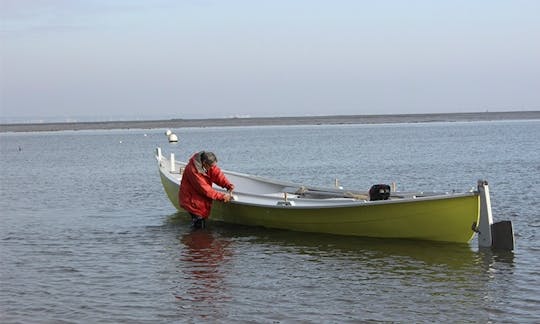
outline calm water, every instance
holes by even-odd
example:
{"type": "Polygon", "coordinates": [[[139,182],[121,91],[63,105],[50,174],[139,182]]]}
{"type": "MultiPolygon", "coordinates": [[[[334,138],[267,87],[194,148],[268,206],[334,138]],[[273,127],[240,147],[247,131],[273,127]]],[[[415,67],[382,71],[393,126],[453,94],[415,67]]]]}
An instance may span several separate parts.
{"type": "Polygon", "coordinates": [[[167,144],[164,130],[89,131],[45,133],[0,134],[0,249],[0,322],[201,322],[346,322],[369,321],[433,322],[540,322],[540,247],[537,240],[540,210],[540,121],[515,121],[508,122],[234,128],[204,128],[175,130],[182,141],[176,145],[167,144]],[[184,214],[176,212],[163,193],[153,155],[157,145],[183,159],[200,149],[215,150],[223,168],[280,179],[320,185],[332,185],[337,177],[343,187],[368,188],[370,184],[396,182],[400,190],[469,190],[479,178],[489,179],[495,218],[513,220],[517,247],[513,253],[478,250],[475,240],[469,245],[368,239],[288,232],[211,223],[207,231],[191,232],[184,214]]]}

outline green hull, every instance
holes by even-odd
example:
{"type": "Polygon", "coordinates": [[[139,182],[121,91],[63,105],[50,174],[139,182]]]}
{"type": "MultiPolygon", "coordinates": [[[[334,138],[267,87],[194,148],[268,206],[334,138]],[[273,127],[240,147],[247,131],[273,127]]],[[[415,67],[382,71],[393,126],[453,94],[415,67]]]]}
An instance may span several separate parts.
{"type": "MultiPolygon", "coordinates": [[[[211,215],[211,220],[244,225],[308,232],[315,232],[342,235],[384,238],[395,238],[468,243],[475,234],[472,228],[474,223],[478,224],[480,209],[480,199],[478,193],[467,193],[458,195],[445,195],[412,199],[401,199],[354,204],[349,206],[341,205],[310,207],[288,206],[272,206],[234,202],[226,204],[215,201],[211,215]]],[[[160,173],[163,186],[171,202],[177,209],[181,210],[178,204],[178,183],[160,173]]]]}
{"type": "Polygon", "coordinates": [[[259,206],[215,203],[211,215],[212,219],[230,223],[309,232],[314,232],[367,237],[412,239],[468,243],[475,233],[472,229],[473,223],[478,223],[479,209],[479,195],[468,195],[459,197],[398,202],[373,203],[360,206],[319,208],[315,209],[278,207],[271,208],[259,206]]]}

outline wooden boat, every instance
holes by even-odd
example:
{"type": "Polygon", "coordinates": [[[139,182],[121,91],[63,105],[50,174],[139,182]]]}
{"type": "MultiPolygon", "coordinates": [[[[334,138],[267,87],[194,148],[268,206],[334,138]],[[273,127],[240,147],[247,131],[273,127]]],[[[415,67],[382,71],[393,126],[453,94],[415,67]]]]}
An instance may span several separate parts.
{"type": "MultiPolygon", "coordinates": [[[[487,182],[483,187],[479,182],[478,190],[459,193],[392,192],[387,200],[370,200],[367,192],[346,190],[337,188],[313,187],[287,182],[273,180],[251,175],[223,170],[231,182],[235,184],[234,200],[229,203],[214,202],[210,219],[216,221],[253,226],[308,232],[314,232],[367,237],[408,239],[468,243],[479,229],[486,234],[490,229],[492,222],[487,182]],[[489,230],[484,230],[480,221],[481,209],[486,209],[480,200],[487,194],[486,226],[489,230]]],[[[161,149],[157,147],[156,154],[162,184],[167,195],[174,206],[179,210],[178,193],[185,162],[176,162],[172,153],[170,160],[161,155],[161,149]]],[[[215,190],[223,190],[217,186],[215,190]]],[[[487,244],[491,245],[491,237],[487,244]]]]}

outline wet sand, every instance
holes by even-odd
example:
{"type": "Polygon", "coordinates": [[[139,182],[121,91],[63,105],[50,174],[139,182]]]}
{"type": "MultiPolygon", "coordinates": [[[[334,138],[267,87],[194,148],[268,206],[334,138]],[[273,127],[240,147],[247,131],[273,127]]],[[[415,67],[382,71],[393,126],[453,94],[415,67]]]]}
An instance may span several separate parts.
{"type": "Polygon", "coordinates": [[[158,128],[169,129],[175,129],[189,127],[211,127],[289,125],[327,125],[350,124],[369,124],[402,123],[449,122],[478,121],[519,120],[540,119],[540,111],[517,111],[513,112],[494,112],[460,113],[416,114],[370,115],[313,116],[281,117],[237,118],[191,119],[152,120],[144,121],[119,121],[97,122],[54,123],[0,124],[0,132],[28,132],[49,131],[82,130],[125,129],[154,129],[158,128]]]}

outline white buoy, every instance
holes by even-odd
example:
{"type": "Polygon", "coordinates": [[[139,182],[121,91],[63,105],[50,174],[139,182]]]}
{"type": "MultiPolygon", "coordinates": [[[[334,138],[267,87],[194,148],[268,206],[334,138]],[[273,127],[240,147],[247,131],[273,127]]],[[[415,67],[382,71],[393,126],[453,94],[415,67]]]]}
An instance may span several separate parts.
{"type": "Polygon", "coordinates": [[[169,136],[168,134],[168,139],[170,143],[174,143],[178,142],[178,138],[176,134],[172,133],[169,136]]]}
{"type": "Polygon", "coordinates": [[[169,129],[167,129],[165,133],[166,136],[170,136],[172,133],[173,132],[169,129]]]}

